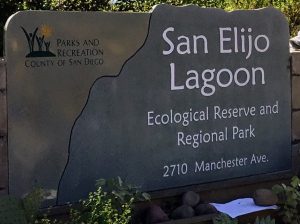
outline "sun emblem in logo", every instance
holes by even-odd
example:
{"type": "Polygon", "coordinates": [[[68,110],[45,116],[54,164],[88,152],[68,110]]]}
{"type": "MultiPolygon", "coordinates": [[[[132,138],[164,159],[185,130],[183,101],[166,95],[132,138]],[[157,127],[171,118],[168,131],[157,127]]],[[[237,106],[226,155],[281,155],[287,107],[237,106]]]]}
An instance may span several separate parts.
{"type": "Polygon", "coordinates": [[[47,38],[51,36],[52,36],[53,32],[53,30],[49,25],[43,24],[45,25],[42,25],[40,29],[40,33],[47,38]]]}

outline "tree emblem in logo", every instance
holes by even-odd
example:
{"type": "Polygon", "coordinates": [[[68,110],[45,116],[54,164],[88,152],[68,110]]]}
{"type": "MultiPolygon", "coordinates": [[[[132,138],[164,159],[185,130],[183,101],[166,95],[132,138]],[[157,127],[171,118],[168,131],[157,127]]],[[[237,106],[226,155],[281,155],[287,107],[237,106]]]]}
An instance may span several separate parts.
{"type": "Polygon", "coordinates": [[[28,32],[24,29],[26,28],[21,27],[26,37],[28,43],[29,53],[25,56],[28,57],[55,57],[56,55],[49,50],[50,46],[50,41],[46,41],[46,38],[50,37],[52,34],[52,28],[46,25],[43,25],[40,30],[39,32],[40,36],[36,35],[38,34],[38,27],[32,32],[28,32]],[[37,43],[37,48],[36,46],[37,43]]]}

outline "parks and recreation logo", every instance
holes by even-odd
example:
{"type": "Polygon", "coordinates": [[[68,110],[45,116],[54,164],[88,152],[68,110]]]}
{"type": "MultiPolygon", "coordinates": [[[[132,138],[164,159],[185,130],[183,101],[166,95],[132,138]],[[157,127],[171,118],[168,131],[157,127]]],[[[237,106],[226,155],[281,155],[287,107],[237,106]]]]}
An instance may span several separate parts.
{"type": "Polygon", "coordinates": [[[47,38],[48,38],[52,35],[52,31],[53,32],[51,27],[46,25],[42,25],[41,27],[41,31],[38,33],[39,28],[37,27],[35,28],[33,32],[28,31],[23,27],[21,27],[26,37],[28,46],[29,53],[25,56],[28,58],[31,57],[55,57],[56,55],[50,51],[50,47],[51,43],[47,38]]]}
{"type": "Polygon", "coordinates": [[[36,68],[51,67],[58,66],[56,67],[73,66],[99,66],[104,64],[103,56],[104,54],[101,42],[99,38],[80,39],[64,38],[54,38],[54,29],[50,26],[45,24],[38,27],[33,28],[35,29],[29,29],[21,26],[24,36],[24,43],[27,43],[27,52],[25,56],[25,60],[24,65],[28,68],[36,68]]]}

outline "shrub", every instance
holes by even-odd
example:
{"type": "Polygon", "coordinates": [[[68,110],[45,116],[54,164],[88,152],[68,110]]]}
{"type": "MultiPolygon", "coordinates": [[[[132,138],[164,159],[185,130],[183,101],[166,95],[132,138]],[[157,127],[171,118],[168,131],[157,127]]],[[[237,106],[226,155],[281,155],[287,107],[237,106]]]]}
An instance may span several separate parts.
{"type": "Polygon", "coordinates": [[[102,188],[100,186],[95,192],[91,192],[87,200],[83,201],[82,206],[83,204],[83,212],[72,210],[71,215],[71,219],[70,223],[75,224],[79,223],[86,224],[128,224],[131,218],[133,198],[125,202],[119,202],[117,197],[111,197],[107,192],[103,192],[102,188]]]}
{"type": "Polygon", "coordinates": [[[290,224],[299,224],[300,222],[300,179],[296,176],[294,177],[293,177],[291,181],[290,186],[286,186],[285,184],[277,185],[275,185],[272,189],[278,196],[281,207],[280,215],[285,223],[290,224]]]}

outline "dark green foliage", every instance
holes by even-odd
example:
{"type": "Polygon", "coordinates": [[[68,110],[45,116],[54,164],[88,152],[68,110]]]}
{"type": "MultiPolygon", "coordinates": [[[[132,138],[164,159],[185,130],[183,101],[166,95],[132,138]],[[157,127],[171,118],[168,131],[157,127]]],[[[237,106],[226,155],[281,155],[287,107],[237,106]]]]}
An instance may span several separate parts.
{"type": "Polygon", "coordinates": [[[70,220],[66,221],[60,221],[48,219],[45,213],[43,218],[38,218],[38,211],[41,206],[43,199],[47,197],[49,192],[37,189],[27,195],[22,199],[9,196],[4,196],[0,198],[0,223],[3,224],[129,224],[131,219],[132,210],[134,201],[142,200],[151,200],[148,194],[139,192],[136,187],[130,185],[123,182],[120,177],[118,177],[113,179],[107,180],[102,179],[97,182],[98,187],[96,191],[89,193],[89,198],[81,202],[82,210],[71,210],[70,220]],[[104,192],[103,186],[106,190],[104,192]]]}
{"type": "MultiPolygon", "coordinates": [[[[109,179],[110,180],[101,179],[97,181],[97,191],[89,193],[88,199],[81,201],[81,210],[75,210],[71,209],[71,212],[69,220],[63,222],[64,224],[126,224],[130,223],[133,206],[133,202],[141,199],[145,199],[149,200],[149,195],[144,193],[139,192],[136,187],[130,185],[123,182],[120,177],[109,179]]],[[[62,222],[58,222],[57,220],[51,220],[46,217],[42,219],[36,220],[34,224],[61,224],[62,222]]]]}
{"type": "Polygon", "coordinates": [[[229,10],[240,9],[253,9],[272,6],[278,9],[285,14],[289,23],[289,25],[291,36],[295,36],[300,29],[300,1],[298,0],[262,0],[258,1],[250,0],[227,0],[227,4],[226,8],[229,10]]]}
{"type": "Polygon", "coordinates": [[[55,10],[74,11],[96,11],[108,9],[110,8],[109,0],[52,0],[51,3],[51,9],[55,10]]]}
{"type": "MultiPolygon", "coordinates": [[[[223,213],[221,213],[221,214],[214,218],[213,219],[213,224],[238,224],[238,219],[233,219],[231,218],[227,215],[223,213]]],[[[275,219],[273,219],[269,216],[265,217],[261,217],[263,218],[257,217],[256,218],[254,224],[275,224],[275,219]]]]}
{"type": "Polygon", "coordinates": [[[10,196],[2,196],[0,200],[0,223],[3,224],[27,224],[28,222],[27,223],[25,212],[22,205],[22,201],[10,196]]]}
{"type": "Polygon", "coordinates": [[[213,219],[213,224],[238,224],[238,220],[237,219],[233,219],[231,218],[227,215],[223,213],[221,213],[221,214],[214,218],[213,219]]]}
{"type": "Polygon", "coordinates": [[[121,202],[117,197],[112,197],[108,193],[103,191],[100,186],[95,192],[90,193],[88,199],[82,202],[83,208],[83,212],[72,210],[71,215],[71,219],[70,224],[80,223],[85,224],[128,224],[131,218],[132,204],[134,199],[132,198],[125,202],[121,202]]]}
{"type": "Polygon", "coordinates": [[[111,10],[116,11],[122,11],[143,12],[147,12],[151,10],[153,6],[160,4],[168,4],[178,6],[193,4],[197,5],[201,7],[210,7],[221,8],[225,9],[226,5],[226,0],[206,0],[208,1],[202,0],[145,0],[147,1],[139,0],[135,0],[133,1],[119,1],[111,7],[111,10]]]}
{"type": "Polygon", "coordinates": [[[286,15],[288,20],[291,34],[293,36],[297,35],[297,32],[300,31],[300,1],[298,0],[287,0],[286,3],[282,3],[281,7],[281,11],[286,15]]]}
{"type": "Polygon", "coordinates": [[[82,202],[82,210],[78,211],[72,210],[71,215],[71,219],[70,224],[75,224],[79,223],[88,224],[126,224],[130,223],[132,210],[133,202],[138,200],[145,199],[149,200],[150,198],[148,194],[139,192],[136,187],[128,184],[124,183],[120,177],[109,179],[110,180],[101,179],[97,181],[97,191],[90,193],[88,199],[82,202]]]}
{"type": "Polygon", "coordinates": [[[116,178],[106,180],[104,179],[99,179],[96,183],[96,187],[104,189],[111,198],[115,198],[120,202],[127,202],[132,198],[133,198],[138,201],[141,201],[150,200],[150,196],[149,194],[140,192],[138,187],[125,183],[120,177],[116,177],[116,178]]]}
{"type": "Polygon", "coordinates": [[[0,199],[0,223],[3,224],[33,224],[36,219],[38,210],[40,208],[42,200],[43,200],[43,194],[42,190],[38,189],[36,189],[22,199],[20,199],[10,196],[2,196],[0,199]]]}
{"type": "Polygon", "coordinates": [[[25,213],[26,219],[28,222],[29,223],[34,223],[34,222],[36,219],[38,214],[38,210],[41,206],[41,204],[44,198],[43,198],[45,191],[44,193],[41,189],[37,189],[26,195],[22,200],[23,208],[25,213]]]}
{"type": "Polygon", "coordinates": [[[296,176],[294,177],[293,177],[289,186],[284,185],[286,184],[276,185],[271,189],[278,195],[281,210],[280,214],[284,222],[284,223],[291,224],[299,224],[300,222],[300,179],[296,176]]]}
{"type": "Polygon", "coordinates": [[[253,224],[275,224],[275,220],[273,219],[269,216],[265,217],[262,218],[256,217],[255,223],[253,224]]]}
{"type": "Polygon", "coordinates": [[[50,10],[53,0],[23,0],[19,0],[18,9],[21,10],[50,10]]]}

